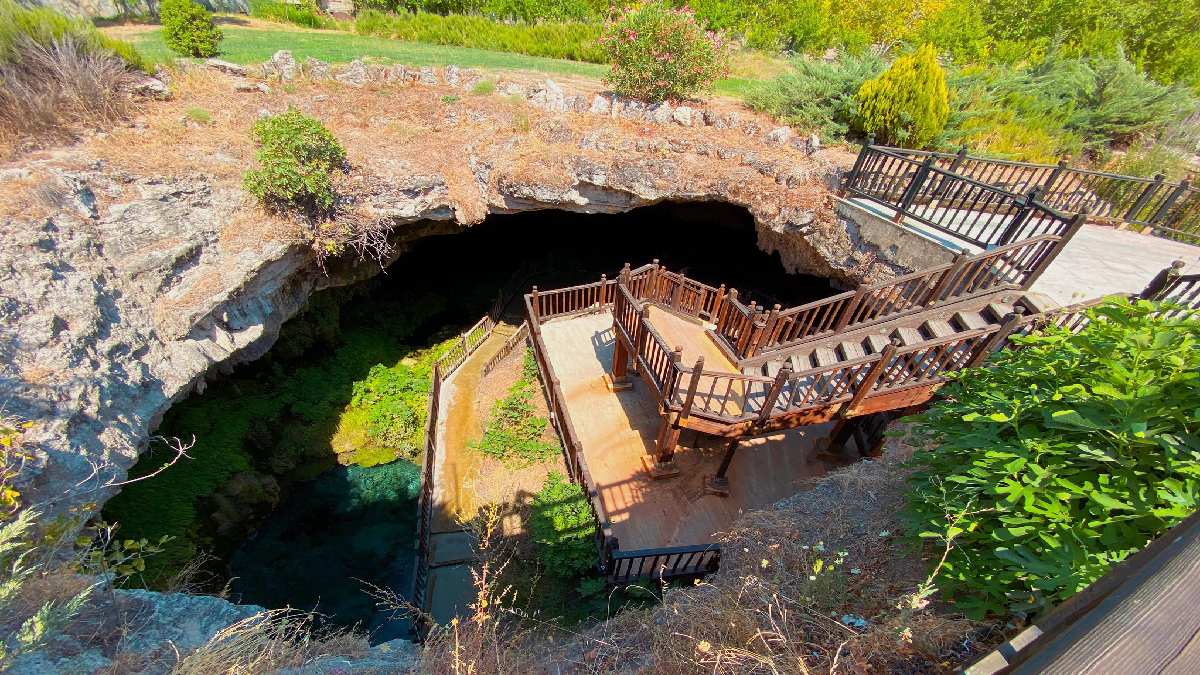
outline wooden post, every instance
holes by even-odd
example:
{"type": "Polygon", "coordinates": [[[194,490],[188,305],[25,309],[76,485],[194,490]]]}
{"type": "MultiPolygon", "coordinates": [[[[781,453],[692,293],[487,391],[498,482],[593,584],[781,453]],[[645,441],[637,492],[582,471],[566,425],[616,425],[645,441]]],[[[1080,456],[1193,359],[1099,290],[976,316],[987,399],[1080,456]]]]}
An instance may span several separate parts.
{"type": "Polygon", "coordinates": [[[741,440],[734,438],[729,440],[726,446],[725,452],[716,474],[708,478],[705,482],[705,491],[710,494],[723,497],[728,497],[730,493],[730,487],[727,474],[739,444],[741,440]]]}
{"type": "Polygon", "coordinates": [[[816,444],[818,456],[828,460],[837,461],[844,459],[845,445],[850,438],[857,426],[857,418],[840,417],[836,421],[828,436],[816,444]]]}
{"type": "Polygon", "coordinates": [[[1086,223],[1088,214],[1086,210],[1073,217],[1067,230],[1049,253],[1040,260],[1023,283],[1022,288],[1026,290],[1030,289],[1071,240],[1086,223]]]}
{"type": "Polygon", "coordinates": [[[607,278],[605,274],[602,274],[600,278],[600,283],[597,296],[597,305],[601,308],[606,304],[607,282],[607,278]]]}
{"type": "Polygon", "coordinates": [[[644,304],[639,311],[639,318],[635,326],[635,335],[633,337],[632,353],[633,369],[635,373],[640,373],[640,368],[638,359],[643,350],[643,346],[646,336],[646,331],[645,326],[648,325],[649,320],[648,316],[649,312],[649,308],[648,304],[644,304]]]}
{"type": "Polygon", "coordinates": [[[530,315],[531,325],[540,325],[539,310],[539,295],[538,288],[535,284],[531,290],[531,301],[530,306],[531,316],[530,315]]]}
{"type": "Polygon", "coordinates": [[[1182,269],[1185,265],[1184,260],[1176,260],[1168,267],[1161,270],[1151,281],[1139,295],[1141,299],[1154,300],[1158,299],[1158,295],[1164,291],[1172,280],[1180,275],[1182,269]]]}
{"type": "Polygon", "coordinates": [[[870,393],[895,356],[898,346],[895,339],[891,344],[887,345],[880,354],[880,358],[867,374],[858,384],[853,397],[842,409],[841,417],[849,417],[857,414],[857,408],[870,393]]]}
{"type": "Polygon", "coordinates": [[[753,317],[751,335],[746,348],[743,358],[748,358],[753,356],[757,353],[758,347],[763,338],[765,330],[766,323],[762,318],[762,311],[754,308],[756,310],[753,317]]]}
{"type": "Polygon", "coordinates": [[[1128,222],[1134,222],[1138,213],[1143,209],[1162,186],[1166,176],[1160,173],[1153,176],[1153,181],[1147,185],[1134,203],[1124,215],[1122,219],[1128,222]]]}
{"type": "Polygon", "coordinates": [[[945,272],[941,278],[921,304],[927,306],[941,300],[951,282],[959,276],[969,257],[965,251],[960,251],[954,255],[952,267],[945,272]]]}
{"type": "Polygon", "coordinates": [[[965,367],[977,367],[983,364],[990,355],[1002,347],[1012,333],[1024,323],[1024,307],[1014,307],[1014,311],[1006,316],[1004,323],[989,339],[983,342],[967,362],[965,367]]]}
{"type": "Polygon", "coordinates": [[[686,397],[681,411],[680,418],[686,420],[690,415],[690,411],[693,405],[701,373],[703,372],[704,362],[704,358],[702,354],[698,358],[692,370],[687,392],[686,397]]]}
{"type": "Polygon", "coordinates": [[[776,376],[760,411],[759,416],[756,422],[757,427],[762,428],[769,420],[773,408],[779,397],[786,382],[792,374],[792,369],[790,363],[784,365],[776,376]]]}
{"type": "Polygon", "coordinates": [[[611,379],[607,382],[611,391],[619,391],[628,389],[632,387],[632,383],[628,379],[627,372],[629,357],[629,351],[619,336],[619,332],[614,330],[614,333],[618,335],[614,340],[614,347],[611,379]]]}
{"type": "Polygon", "coordinates": [[[854,297],[845,305],[832,329],[834,333],[840,332],[848,326],[852,317],[869,291],[870,286],[864,283],[858,285],[854,297]]]}
{"type": "Polygon", "coordinates": [[[782,307],[780,303],[773,306],[768,315],[765,323],[765,327],[759,341],[755,346],[755,353],[758,353],[763,347],[773,343],[775,336],[776,325],[778,321],[778,316],[782,307]]]}
{"type": "Polygon", "coordinates": [[[656,454],[652,462],[643,462],[653,480],[676,476],[680,473],[673,461],[674,452],[679,440],[680,430],[678,423],[678,417],[669,411],[664,414],[657,441],[656,454]]]}
{"type": "Polygon", "coordinates": [[[652,302],[657,301],[658,272],[660,267],[659,258],[654,258],[651,264],[651,268],[648,275],[646,298],[652,302]]]}
{"type": "Polygon", "coordinates": [[[679,309],[679,303],[682,292],[684,281],[685,283],[686,278],[682,273],[678,273],[678,278],[671,299],[671,306],[678,311],[679,309]]]}
{"type": "Polygon", "coordinates": [[[720,311],[726,295],[726,289],[725,284],[721,284],[716,292],[709,317],[710,322],[716,324],[720,315],[720,311]]]}

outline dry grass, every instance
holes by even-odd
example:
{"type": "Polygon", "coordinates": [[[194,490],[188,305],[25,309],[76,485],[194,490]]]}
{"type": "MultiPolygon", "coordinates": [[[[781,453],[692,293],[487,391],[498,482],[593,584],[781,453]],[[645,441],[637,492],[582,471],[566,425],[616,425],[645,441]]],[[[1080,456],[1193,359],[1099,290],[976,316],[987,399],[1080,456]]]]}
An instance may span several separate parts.
{"type": "Polygon", "coordinates": [[[20,145],[40,145],[71,140],[82,127],[106,126],[127,115],[130,109],[129,97],[122,90],[129,77],[125,62],[118,57],[90,49],[78,40],[68,35],[45,44],[28,38],[13,47],[19,57],[0,65],[0,152],[11,156],[20,145]]]}
{"type": "Polygon", "coordinates": [[[181,658],[171,671],[177,675],[211,675],[215,673],[235,673],[242,675],[275,672],[283,668],[300,667],[327,656],[364,657],[368,651],[366,637],[348,630],[320,631],[313,626],[315,615],[286,609],[262,612],[226,627],[213,636],[204,646],[181,658]]]}

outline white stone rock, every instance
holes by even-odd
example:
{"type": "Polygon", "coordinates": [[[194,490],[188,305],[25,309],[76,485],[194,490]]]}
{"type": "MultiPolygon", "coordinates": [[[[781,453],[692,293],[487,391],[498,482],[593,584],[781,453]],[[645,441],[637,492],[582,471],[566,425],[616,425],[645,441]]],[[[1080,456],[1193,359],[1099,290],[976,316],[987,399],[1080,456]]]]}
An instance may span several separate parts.
{"type": "Polygon", "coordinates": [[[243,77],[248,75],[248,70],[243,66],[226,61],[214,58],[210,58],[205,61],[206,66],[228,74],[243,77]]]}
{"type": "Polygon", "coordinates": [[[454,86],[458,86],[461,79],[460,69],[455,65],[447,65],[444,70],[444,80],[447,85],[454,86]]]}
{"type": "Polygon", "coordinates": [[[290,50],[278,50],[271,58],[269,62],[270,68],[274,75],[285,81],[295,80],[299,75],[299,67],[290,50]]]}
{"type": "Polygon", "coordinates": [[[324,80],[329,78],[331,73],[331,68],[329,63],[311,57],[305,59],[303,66],[304,74],[308,77],[312,79],[324,80]]]}
{"type": "Polygon", "coordinates": [[[791,139],[792,135],[790,128],[786,127],[779,127],[766,134],[766,141],[773,143],[782,144],[786,143],[791,139]]]}
{"type": "Polygon", "coordinates": [[[345,67],[335,73],[334,78],[337,81],[350,86],[359,87],[363,86],[368,83],[371,79],[370,71],[364,62],[357,58],[345,67]]]}
{"type": "Polygon", "coordinates": [[[602,115],[607,115],[611,114],[612,106],[612,100],[608,97],[602,94],[598,94],[593,97],[590,107],[588,111],[593,114],[602,115]]]}
{"type": "Polygon", "coordinates": [[[421,68],[419,73],[418,82],[425,85],[437,85],[438,83],[437,77],[432,67],[426,66],[421,68]]]}
{"type": "Polygon", "coordinates": [[[672,118],[676,123],[686,127],[692,126],[693,122],[694,112],[692,108],[685,106],[679,106],[672,112],[672,118]]]}
{"type": "Polygon", "coordinates": [[[648,110],[649,117],[656,123],[662,125],[666,125],[670,123],[672,119],[673,111],[672,107],[669,103],[664,101],[664,102],[652,105],[648,110]]]}

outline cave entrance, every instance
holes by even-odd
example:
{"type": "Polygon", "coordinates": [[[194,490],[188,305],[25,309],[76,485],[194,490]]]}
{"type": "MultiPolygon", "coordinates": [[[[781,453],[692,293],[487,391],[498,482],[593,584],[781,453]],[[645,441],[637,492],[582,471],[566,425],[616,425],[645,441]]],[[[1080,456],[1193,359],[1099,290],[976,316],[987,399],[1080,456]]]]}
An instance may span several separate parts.
{"type": "MultiPolygon", "coordinates": [[[[174,575],[198,556],[208,555],[200,584],[217,589],[231,581],[233,599],[250,604],[317,610],[337,624],[367,626],[379,640],[398,636],[405,628],[378,611],[362,582],[407,593],[411,583],[421,442],[434,345],[456,335],[492,307],[502,287],[563,287],[613,276],[626,261],[638,266],[653,258],[704,283],[726,283],[769,303],[799,304],[832,294],[828,279],[787,274],[778,258],[758,250],[753,219],[745,209],[722,203],[666,203],[611,215],[586,215],[553,210],[491,217],[460,234],[433,236],[416,241],[382,274],[351,287],[324,291],[311,297],[306,309],[284,326],[275,345],[262,359],[244,366],[169,410],[157,433],[197,439],[189,460],[170,467],[154,478],[129,485],[104,507],[106,521],[119,523],[121,539],[172,537],[162,553],[149,559],[141,583],[159,589],[179,582],[174,575]]],[[[133,478],[155,472],[169,457],[151,448],[131,471],[133,478]]],[[[506,314],[519,322],[515,297],[506,314]]]]}

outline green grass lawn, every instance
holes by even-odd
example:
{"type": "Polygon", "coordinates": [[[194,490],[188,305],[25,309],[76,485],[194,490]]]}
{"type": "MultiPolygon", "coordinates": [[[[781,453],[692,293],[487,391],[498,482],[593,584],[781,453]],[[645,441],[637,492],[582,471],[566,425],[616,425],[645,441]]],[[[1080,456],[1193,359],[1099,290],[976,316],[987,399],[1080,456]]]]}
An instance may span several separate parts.
{"type": "MultiPolygon", "coordinates": [[[[346,62],[365,56],[378,61],[416,66],[441,66],[453,64],[464,67],[494,70],[511,69],[536,71],[554,75],[584,76],[599,79],[607,72],[608,67],[604,65],[469,48],[418,43],[339,32],[295,30],[281,27],[278,31],[222,26],[224,37],[219,58],[239,64],[259,63],[267,60],[278,50],[289,49],[298,60],[310,57],[333,63],[346,62]]],[[[166,47],[159,29],[135,35],[131,40],[143,55],[156,62],[168,62],[177,56],[166,47]]],[[[741,97],[755,84],[755,80],[737,78],[719,81],[715,88],[717,94],[741,97]]]]}

